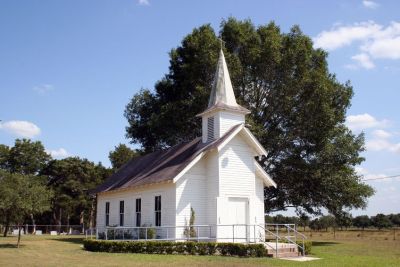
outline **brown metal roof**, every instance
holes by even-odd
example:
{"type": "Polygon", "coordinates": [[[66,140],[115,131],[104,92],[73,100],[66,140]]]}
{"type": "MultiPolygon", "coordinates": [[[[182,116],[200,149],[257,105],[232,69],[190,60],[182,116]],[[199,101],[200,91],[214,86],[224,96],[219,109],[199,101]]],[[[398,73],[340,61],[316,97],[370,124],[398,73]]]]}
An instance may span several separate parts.
{"type": "Polygon", "coordinates": [[[230,136],[242,124],[238,124],[230,129],[229,131],[220,138],[208,143],[203,143],[200,137],[197,138],[189,142],[182,143],[165,150],[157,151],[131,160],[125,164],[115,173],[107,179],[100,185],[90,192],[94,194],[115,190],[139,186],[156,183],[171,181],[193,160],[202,152],[215,148],[230,136]]]}

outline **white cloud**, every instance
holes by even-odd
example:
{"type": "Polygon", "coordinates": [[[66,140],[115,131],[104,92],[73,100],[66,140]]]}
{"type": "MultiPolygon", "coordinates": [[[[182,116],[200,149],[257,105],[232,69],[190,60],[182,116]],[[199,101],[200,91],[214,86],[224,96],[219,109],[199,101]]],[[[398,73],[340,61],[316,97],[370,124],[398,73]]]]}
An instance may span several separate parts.
{"type": "Polygon", "coordinates": [[[352,130],[361,130],[369,128],[382,127],[386,126],[388,124],[388,120],[382,120],[380,121],[375,118],[366,112],[365,114],[353,115],[347,116],[346,121],[346,125],[352,130]]]}
{"type": "Polygon", "coordinates": [[[41,131],[39,127],[33,123],[26,121],[9,121],[1,123],[0,124],[0,130],[3,130],[9,133],[20,137],[29,138],[33,138],[38,135],[39,135],[41,131]]]}
{"type": "Polygon", "coordinates": [[[33,87],[33,90],[38,93],[40,94],[44,94],[54,90],[54,86],[49,84],[44,84],[40,85],[33,87]]]}
{"type": "Polygon", "coordinates": [[[53,157],[54,158],[58,158],[56,159],[63,158],[70,156],[70,154],[63,148],[58,148],[60,149],[52,150],[47,150],[45,151],[53,157]]]}
{"type": "Polygon", "coordinates": [[[150,4],[149,0],[138,0],[138,4],[141,5],[150,5],[150,4]]]}
{"type": "Polygon", "coordinates": [[[390,142],[392,141],[388,140],[392,135],[392,134],[386,131],[382,130],[377,130],[372,132],[373,139],[369,140],[366,142],[366,146],[367,150],[374,151],[385,151],[397,153],[400,153],[400,143],[390,142]]]}
{"type": "Polygon", "coordinates": [[[400,36],[392,36],[392,37],[377,39],[362,46],[361,49],[362,50],[370,54],[373,58],[380,59],[391,59],[393,60],[400,59],[400,36]]]}
{"type": "Polygon", "coordinates": [[[373,1],[369,0],[363,0],[362,2],[364,7],[372,9],[377,9],[375,8],[379,7],[379,4],[373,1]]]}
{"type": "Polygon", "coordinates": [[[392,136],[392,134],[384,130],[378,129],[380,130],[374,130],[372,133],[372,135],[376,138],[386,139],[392,136]]]}
{"type": "Polygon", "coordinates": [[[318,36],[314,38],[314,46],[318,48],[322,48],[328,50],[333,50],[344,46],[349,45],[355,41],[364,40],[370,38],[382,30],[382,26],[377,24],[372,21],[357,23],[350,26],[344,26],[338,25],[334,26],[331,30],[321,32],[318,36]]]}
{"type": "MultiPolygon", "coordinates": [[[[368,21],[364,22],[356,23],[352,25],[335,25],[329,30],[323,31],[314,38],[314,46],[317,48],[322,48],[328,50],[333,50],[359,42],[359,53],[351,58],[358,62],[359,66],[369,69],[374,67],[373,59],[387,59],[396,60],[400,59],[400,22],[392,21],[389,25],[385,27],[372,21],[368,21]]],[[[346,65],[346,67],[354,67],[354,65],[346,65]]]]}
{"type": "Polygon", "coordinates": [[[368,54],[363,53],[353,56],[352,59],[355,60],[358,64],[358,65],[366,69],[371,69],[375,67],[375,65],[371,60],[368,54]]]}

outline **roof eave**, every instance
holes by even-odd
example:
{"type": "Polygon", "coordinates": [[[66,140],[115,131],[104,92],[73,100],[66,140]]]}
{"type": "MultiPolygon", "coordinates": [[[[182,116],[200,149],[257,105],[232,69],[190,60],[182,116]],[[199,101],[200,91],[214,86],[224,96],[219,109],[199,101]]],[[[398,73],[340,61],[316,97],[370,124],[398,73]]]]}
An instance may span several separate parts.
{"type": "Polygon", "coordinates": [[[256,170],[256,174],[258,173],[259,175],[262,179],[264,183],[267,187],[271,187],[272,186],[276,188],[277,186],[276,182],[270,177],[260,165],[257,161],[253,161],[255,162],[256,170]]]}
{"type": "Polygon", "coordinates": [[[140,185],[135,185],[127,187],[112,189],[99,192],[95,193],[97,195],[111,193],[115,193],[123,191],[127,191],[136,189],[140,189],[146,187],[152,186],[165,184],[169,184],[173,182],[173,179],[169,179],[169,180],[160,181],[160,182],[147,183],[140,185]]]}
{"type": "Polygon", "coordinates": [[[197,114],[196,117],[201,117],[207,114],[219,111],[227,111],[235,113],[240,114],[246,115],[251,113],[249,110],[243,107],[239,106],[241,108],[237,108],[228,106],[219,106],[215,105],[207,109],[201,113],[197,114]]]}

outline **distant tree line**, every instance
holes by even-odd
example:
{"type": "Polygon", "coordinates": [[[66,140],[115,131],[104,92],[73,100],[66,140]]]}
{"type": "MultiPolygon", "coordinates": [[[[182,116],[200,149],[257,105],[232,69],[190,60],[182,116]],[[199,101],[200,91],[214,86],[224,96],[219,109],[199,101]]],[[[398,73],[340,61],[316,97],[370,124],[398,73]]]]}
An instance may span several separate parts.
{"type": "Polygon", "coordinates": [[[62,159],[54,159],[48,154],[40,141],[33,141],[26,139],[17,139],[12,147],[0,143],[0,224],[4,226],[4,236],[6,236],[10,225],[18,225],[29,224],[36,225],[40,224],[65,225],[82,225],[88,227],[95,225],[95,198],[87,192],[101,183],[115,171],[129,160],[140,154],[123,144],[117,146],[108,154],[113,168],[108,168],[99,163],[95,163],[83,158],[75,157],[69,157],[62,159]]]}
{"type": "Polygon", "coordinates": [[[284,216],[279,214],[275,216],[266,216],[266,223],[292,224],[296,224],[304,229],[307,227],[312,230],[319,231],[324,230],[328,231],[329,228],[343,228],[347,229],[351,227],[359,228],[364,230],[366,228],[376,228],[380,230],[386,228],[396,227],[400,227],[400,213],[396,214],[392,214],[386,215],[380,213],[374,216],[361,215],[354,217],[348,213],[342,217],[335,217],[331,215],[327,215],[321,216],[317,218],[311,219],[308,215],[296,216],[284,216]]]}

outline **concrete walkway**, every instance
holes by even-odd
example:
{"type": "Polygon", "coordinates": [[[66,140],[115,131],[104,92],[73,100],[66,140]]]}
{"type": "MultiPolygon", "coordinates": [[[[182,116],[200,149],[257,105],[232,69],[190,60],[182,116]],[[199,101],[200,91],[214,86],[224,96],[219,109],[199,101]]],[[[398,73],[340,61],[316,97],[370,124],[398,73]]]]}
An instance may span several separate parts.
{"type": "Polygon", "coordinates": [[[304,262],[308,261],[319,260],[320,258],[305,256],[300,256],[298,257],[294,257],[280,258],[278,259],[286,260],[295,261],[304,262]]]}

